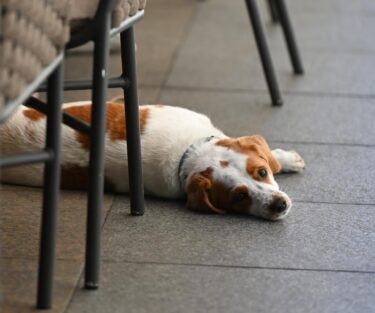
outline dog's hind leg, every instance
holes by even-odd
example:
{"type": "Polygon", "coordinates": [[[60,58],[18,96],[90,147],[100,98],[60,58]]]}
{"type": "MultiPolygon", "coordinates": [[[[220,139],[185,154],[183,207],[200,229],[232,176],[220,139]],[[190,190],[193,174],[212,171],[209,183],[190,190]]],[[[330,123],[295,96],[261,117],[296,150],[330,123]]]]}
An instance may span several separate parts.
{"type": "Polygon", "coordinates": [[[295,151],[287,151],[280,149],[273,149],[272,152],[273,156],[278,160],[281,166],[281,173],[285,173],[300,172],[304,170],[305,168],[305,163],[302,157],[295,151]]]}

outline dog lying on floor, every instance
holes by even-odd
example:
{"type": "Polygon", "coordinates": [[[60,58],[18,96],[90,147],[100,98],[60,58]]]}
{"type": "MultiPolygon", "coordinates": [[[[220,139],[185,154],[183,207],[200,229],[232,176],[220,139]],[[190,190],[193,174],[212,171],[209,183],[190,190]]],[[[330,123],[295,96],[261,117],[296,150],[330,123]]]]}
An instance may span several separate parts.
{"type": "MultiPolygon", "coordinates": [[[[184,108],[160,105],[144,105],[139,108],[145,194],[168,198],[187,198],[187,207],[193,210],[219,213],[232,212],[254,215],[272,220],[281,219],[287,215],[292,205],[288,196],[280,190],[273,175],[280,172],[301,172],[305,166],[304,161],[296,151],[271,150],[263,137],[257,135],[231,138],[212,125],[209,117],[184,108]]],[[[107,102],[107,122],[105,164],[105,184],[118,192],[128,192],[128,175],[124,107],[123,103],[107,102]]],[[[37,111],[21,106],[5,125],[0,127],[0,144],[4,155],[37,150],[44,148],[45,128],[45,116],[37,111]]],[[[88,180],[89,146],[90,139],[85,135],[64,125],[62,149],[61,182],[63,188],[85,188],[88,180]]],[[[1,182],[34,186],[43,186],[43,163],[5,169],[1,173],[1,182]]],[[[64,105],[64,111],[88,123],[91,115],[91,104],[86,102],[77,102],[64,105]]]]}

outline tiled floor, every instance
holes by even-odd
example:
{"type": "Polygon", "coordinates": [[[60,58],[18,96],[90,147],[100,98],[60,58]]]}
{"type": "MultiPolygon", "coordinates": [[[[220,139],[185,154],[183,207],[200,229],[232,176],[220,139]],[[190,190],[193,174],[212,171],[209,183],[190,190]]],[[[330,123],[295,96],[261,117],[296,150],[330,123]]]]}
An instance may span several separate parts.
{"type": "MultiPolygon", "coordinates": [[[[140,97],[142,103],[165,103],[189,108],[209,115],[215,124],[231,136],[260,133],[268,139],[272,147],[293,148],[303,155],[308,166],[301,175],[283,175],[277,180],[294,201],[293,211],[287,219],[274,223],[247,217],[196,214],[185,209],[184,202],[147,198],[146,214],[142,217],[129,217],[129,198],[125,195],[106,195],[101,282],[100,290],[88,292],[82,289],[79,276],[82,269],[85,201],[85,193],[64,190],[61,201],[60,224],[54,312],[78,313],[83,312],[182,312],[359,312],[375,312],[375,125],[375,43],[372,39],[375,22],[375,2],[371,0],[287,0],[305,63],[306,76],[293,77],[280,28],[270,23],[264,0],[260,2],[275,65],[284,94],[285,106],[272,109],[245,9],[244,1],[238,0],[154,0],[149,2],[145,19],[137,26],[140,97]]],[[[3,297],[3,312],[29,312],[34,306],[40,194],[38,189],[3,186],[1,194],[1,272],[0,286],[3,297]]],[[[84,52],[69,55],[65,75],[70,78],[89,77],[91,60],[84,52]]],[[[119,73],[119,55],[115,52],[111,58],[111,73],[119,73]]],[[[87,98],[88,93],[66,93],[66,101],[87,98]]],[[[111,90],[109,97],[119,94],[119,90],[111,90]]]]}

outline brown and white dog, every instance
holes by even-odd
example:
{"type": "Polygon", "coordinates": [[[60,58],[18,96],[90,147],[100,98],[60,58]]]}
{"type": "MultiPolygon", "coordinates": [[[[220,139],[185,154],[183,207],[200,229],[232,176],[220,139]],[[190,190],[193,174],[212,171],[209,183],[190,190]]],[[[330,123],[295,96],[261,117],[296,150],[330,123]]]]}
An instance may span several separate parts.
{"type": "MultiPolygon", "coordinates": [[[[215,127],[207,116],[183,108],[160,105],[142,105],[140,109],[140,121],[145,194],[168,198],[187,198],[187,207],[194,210],[220,213],[233,212],[259,216],[273,221],[286,217],[292,205],[288,196],[280,190],[274,178],[274,174],[281,172],[301,172],[305,165],[303,160],[295,151],[271,150],[263,137],[257,135],[231,138],[215,127]]],[[[128,180],[124,107],[122,103],[107,102],[107,122],[105,164],[105,180],[116,192],[128,192],[128,180]]],[[[45,116],[37,111],[21,106],[7,123],[0,128],[0,142],[3,154],[12,154],[44,148],[45,116]]],[[[89,137],[64,125],[63,130],[62,159],[62,188],[85,188],[87,181],[87,171],[89,159],[89,137]]],[[[43,186],[43,164],[33,164],[2,170],[1,181],[8,183],[36,186],[43,186]]],[[[86,102],[77,102],[64,105],[64,111],[86,122],[90,123],[91,105],[86,102]]]]}

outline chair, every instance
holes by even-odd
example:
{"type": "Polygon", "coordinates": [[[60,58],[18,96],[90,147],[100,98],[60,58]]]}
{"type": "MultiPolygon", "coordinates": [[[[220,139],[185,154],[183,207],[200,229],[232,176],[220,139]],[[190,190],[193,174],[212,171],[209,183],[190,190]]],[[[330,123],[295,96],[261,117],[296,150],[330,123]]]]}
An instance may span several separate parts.
{"type": "MultiPolygon", "coordinates": [[[[142,215],[144,211],[144,201],[140,143],[135,50],[133,25],[144,16],[145,0],[87,0],[87,15],[72,22],[71,38],[67,45],[68,50],[93,40],[94,46],[93,79],[89,81],[70,81],[62,82],[62,70],[63,52],[52,65],[46,68],[30,86],[23,85],[16,90],[23,91],[21,96],[8,98],[4,84],[0,88],[3,101],[0,112],[0,120],[4,121],[20,103],[47,114],[47,143],[46,150],[42,152],[23,156],[0,157],[0,167],[43,161],[47,162],[45,179],[40,256],[37,305],[38,308],[50,308],[52,303],[53,272],[58,194],[59,180],[59,155],[61,122],[94,138],[90,143],[90,163],[89,176],[86,248],[85,289],[98,289],[99,275],[101,219],[104,187],[104,147],[106,112],[106,88],[122,88],[124,92],[126,115],[128,158],[131,200],[131,214],[142,215]],[[91,126],[65,113],[61,114],[61,84],[64,90],[75,90],[92,89],[92,109],[91,126]],[[109,48],[109,38],[120,33],[121,40],[122,74],[118,78],[108,79],[107,75],[109,48]],[[30,96],[35,90],[48,92],[47,105],[38,99],[30,96]],[[43,80],[54,70],[47,84],[42,84],[43,80]]],[[[27,13],[31,3],[39,2],[39,9],[43,10],[45,1],[41,0],[21,1],[15,6],[24,6],[27,13]]],[[[61,6],[69,0],[55,0],[61,6]]],[[[8,6],[1,11],[8,12],[8,6]]],[[[0,68],[1,80],[4,75],[0,68]]],[[[65,31],[66,39],[69,31],[65,31]]],[[[69,26],[67,18],[65,25],[69,26]]],[[[74,17],[74,6],[72,16],[74,17]]]]}
{"type": "Polygon", "coordinates": [[[41,162],[45,163],[42,212],[38,283],[38,292],[37,307],[42,308],[49,308],[51,300],[55,253],[55,248],[57,209],[59,194],[60,168],[60,148],[62,91],[64,47],[69,37],[69,8],[70,0],[58,0],[52,1],[35,0],[31,1],[3,1],[1,5],[0,54],[0,122],[4,122],[20,104],[27,100],[43,81],[47,78],[47,104],[46,108],[47,122],[45,150],[17,155],[0,156],[0,168],[41,162]]]}
{"type": "MultiPolygon", "coordinates": [[[[144,196],[141,157],[140,134],[137,87],[135,43],[133,25],[144,16],[145,1],[104,0],[88,1],[87,11],[88,17],[84,16],[75,21],[76,29],[72,31],[71,40],[67,45],[68,49],[77,47],[90,41],[94,41],[93,80],[64,81],[64,90],[77,90],[92,89],[92,107],[91,126],[63,112],[63,122],[69,126],[88,135],[96,140],[90,140],[89,182],[88,191],[88,203],[85,268],[85,289],[97,289],[99,284],[101,221],[101,210],[103,201],[104,183],[104,152],[106,112],[106,88],[122,88],[124,92],[125,103],[129,182],[131,209],[131,215],[144,215],[144,196]],[[119,77],[108,79],[107,74],[107,64],[109,52],[109,38],[120,33],[121,45],[122,73],[119,77]],[[90,16],[94,10],[94,16],[90,16]]],[[[30,98],[26,105],[43,112],[46,110],[45,105],[35,98],[30,98]]],[[[45,91],[47,87],[43,85],[37,90],[45,91]]]]}
{"type": "MultiPolygon", "coordinates": [[[[281,106],[283,102],[274,69],[269,49],[262,25],[256,0],[245,0],[249,16],[253,29],[266,80],[273,106],[281,106]]],[[[284,0],[268,0],[268,3],[273,21],[281,24],[289,53],[294,72],[297,75],[302,75],[304,71],[298,48],[286,6],[284,0]]]]}

